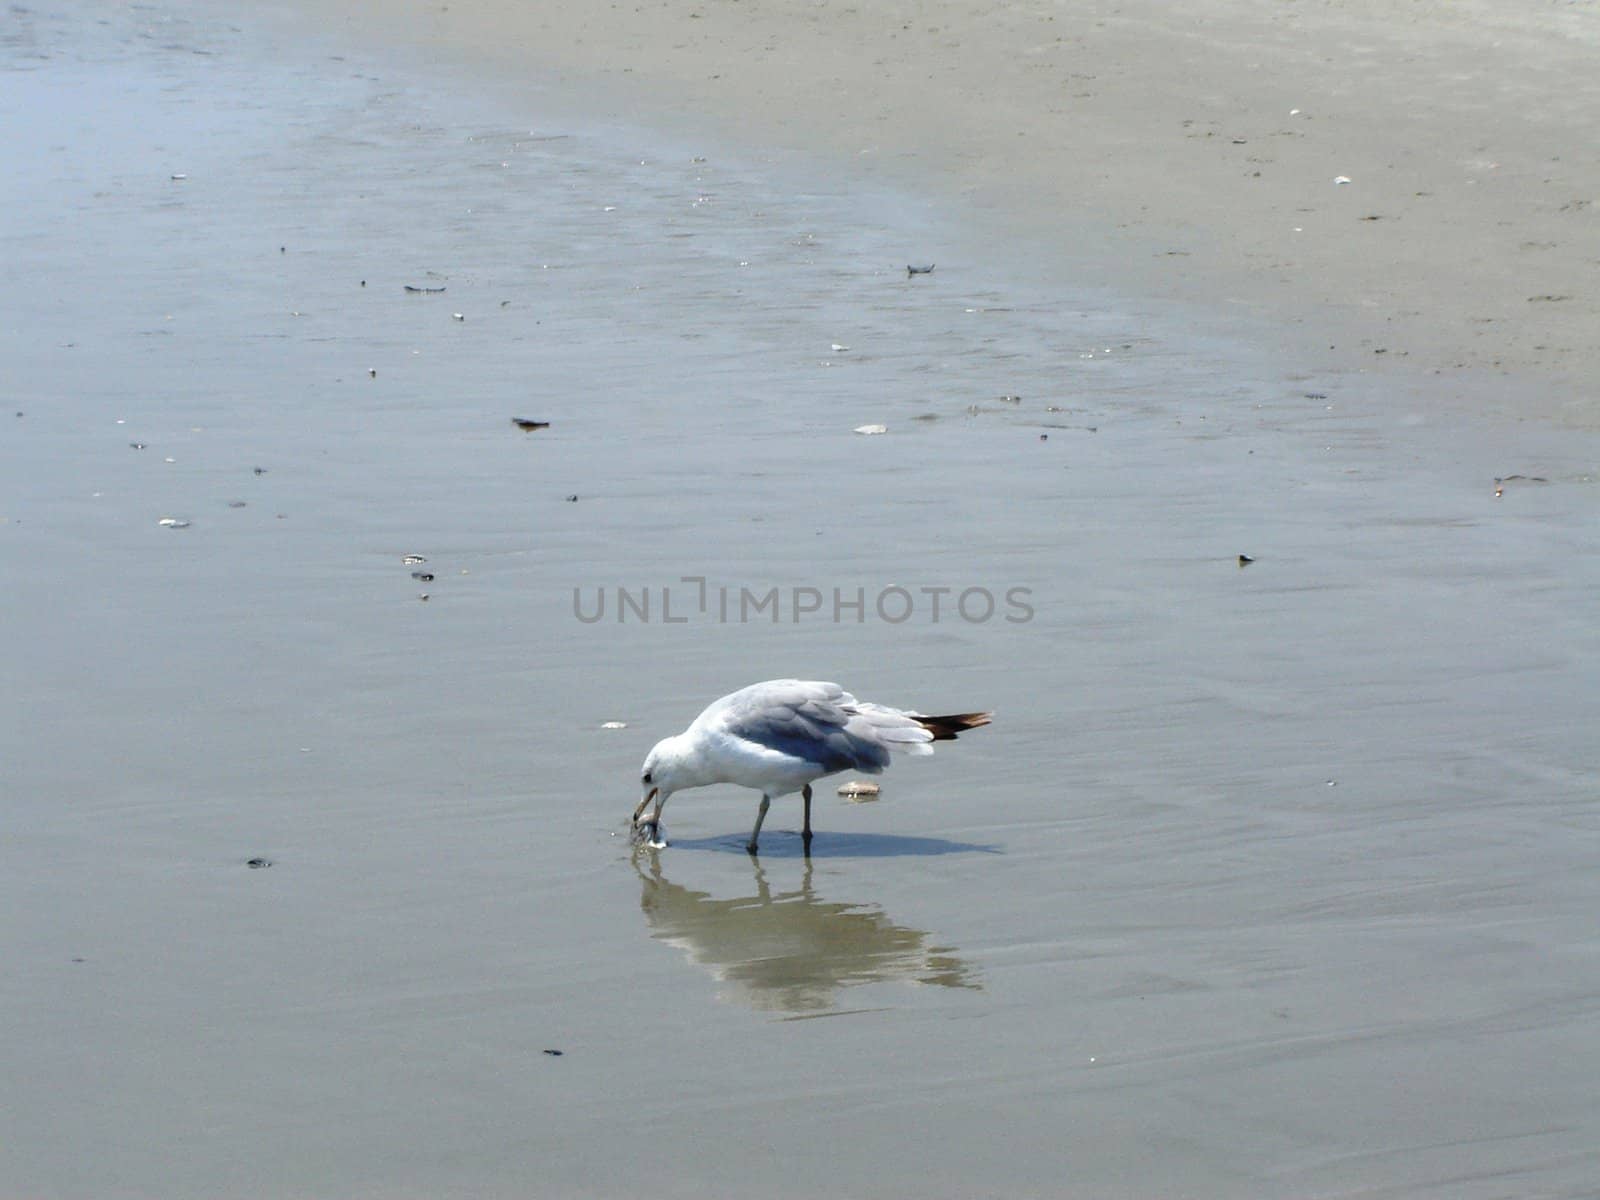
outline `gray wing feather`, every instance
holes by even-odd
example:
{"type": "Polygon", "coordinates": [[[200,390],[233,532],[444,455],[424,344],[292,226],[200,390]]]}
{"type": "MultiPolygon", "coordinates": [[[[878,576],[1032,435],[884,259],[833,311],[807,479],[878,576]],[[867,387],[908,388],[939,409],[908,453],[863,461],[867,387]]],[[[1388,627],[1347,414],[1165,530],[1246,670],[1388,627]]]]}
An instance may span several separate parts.
{"type": "Polygon", "coordinates": [[[915,721],[915,715],[873,704],[862,703],[835,684],[819,681],[779,680],[753,685],[722,699],[701,715],[700,722],[717,725],[726,734],[814,764],[826,774],[850,769],[876,774],[889,765],[891,749],[917,754],[932,753],[932,734],[915,721]]]}

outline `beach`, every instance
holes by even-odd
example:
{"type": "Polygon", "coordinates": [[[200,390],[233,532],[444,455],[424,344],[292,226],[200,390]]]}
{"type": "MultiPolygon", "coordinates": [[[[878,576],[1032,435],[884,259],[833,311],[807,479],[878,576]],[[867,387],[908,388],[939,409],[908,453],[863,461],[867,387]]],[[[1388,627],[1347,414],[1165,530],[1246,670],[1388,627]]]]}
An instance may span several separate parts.
{"type": "Polygon", "coordinates": [[[1595,162],[1567,144],[1587,124],[1589,8],[1206,5],[1176,29],[1155,8],[717,3],[595,10],[541,4],[47,3],[12,9],[0,49],[0,349],[9,391],[0,418],[0,946],[0,1200],[471,1196],[1215,1197],[1588,1197],[1599,1165],[1595,835],[1599,436],[1589,374],[1595,162]],[[819,781],[808,856],[796,796],[777,799],[750,856],[756,795],[727,786],[675,794],[659,849],[629,837],[645,754],[723,693],[782,676],[835,680],[865,700],[932,713],[994,711],[994,723],[889,769],[874,799],[819,781]]]}
{"type": "Polygon", "coordinates": [[[1443,403],[1594,427],[1600,421],[1594,329],[1600,328],[1600,162],[1584,133],[1600,116],[1600,14],[1592,4],[1271,3],[1266,0],[1222,0],[1180,13],[1155,2],[1014,5],[990,2],[887,3],[697,0],[591,6],[464,0],[347,2],[311,10],[368,43],[393,40],[471,58],[510,76],[552,73],[613,114],[692,117],[753,146],[806,150],[868,176],[886,177],[970,203],[975,221],[1036,255],[1069,259],[1081,279],[1094,265],[1110,280],[1191,303],[1270,316],[1305,355],[1331,367],[1419,374],[1443,403]],[[1096,226],[1091,250],[1076,243],[1081,220],[1096,226]]]}

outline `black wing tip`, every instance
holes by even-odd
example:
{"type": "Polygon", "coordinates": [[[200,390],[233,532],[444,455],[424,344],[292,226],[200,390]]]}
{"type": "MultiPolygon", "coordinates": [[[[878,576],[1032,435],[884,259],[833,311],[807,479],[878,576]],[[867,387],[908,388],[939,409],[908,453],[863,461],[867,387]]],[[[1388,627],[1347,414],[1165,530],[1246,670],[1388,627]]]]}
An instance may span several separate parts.
{"type": "Polygon", "coordinates": [[[993,712],[976,712],[939,716],[920,716],[915,718],[918,724],[932,733],[934,741],[947,740],[955,740],[960,732],[988,725],[992,722],[993,712]]]}

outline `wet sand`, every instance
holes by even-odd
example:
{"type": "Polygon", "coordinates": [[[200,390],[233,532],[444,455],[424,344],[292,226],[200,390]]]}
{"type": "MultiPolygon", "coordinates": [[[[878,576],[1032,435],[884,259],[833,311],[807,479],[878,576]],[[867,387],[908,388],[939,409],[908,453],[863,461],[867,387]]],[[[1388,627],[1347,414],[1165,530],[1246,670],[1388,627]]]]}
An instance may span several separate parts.
{"type": "Polygon", "coordinates": [[[0,336],[12,396],[0,430],[0,676],[6,835],[0,842],[2,1196],[570,1196],[1587,1196],[1596,1173],[1595,779],[1595,437],[1430,395],[1426,377],[1304,357],[1279,324],[1062,268],[923,191],[800,153],[757,153],[678,109],[659,126],[585,115],[583,84],[502,76],[194,4],[117,12],[65,3],[33,11],[3,45],[8,149],[0,336]],[[754,798],[727,788],[674,797],[665,851],[633,853],[624,832],[644,751],[733,685],[791,673],[838,679],[863,696],[931,711],[995,708],[996,724],[890,771],[874,804],[821,794],[813,859],[801,858],[794,799],[773,806],[758,863],[742,852],[754,798]],[[937,589],[1027,592],[1030,620],[930,609],[937,589]],[[895,587],[917,603],[903,622],[877,609],[895,587]],[[777,588],[778,619],[737,606],[777,588]],[[650,589],[650,619],[617,612],[650,589]]]}
{"type": "Polygon", "coordinates": [[[1590,4],[1280,2],[1214,0],[1176,12],[1156,0],[1018,6],[993,0],[858,4],[804,0],[685,0],[600,6],[477,0],[346,0],[313,8],[319,28],[332,20],[368,43],[400,41],[471,58],[507,75],[557,77],[616,115],[712,122],[751,146],[811,151],[850,170],[967,201],[967,219],[1017,246],[1131,290],[1270,317],[1304,360],[1330,368],[1421,375],[1440,404],[1600,427],[1600,350],[1592,333],[1600,326],[1600,164],[1583,132],[1600,121],[1600,22],[1590,4]]]}

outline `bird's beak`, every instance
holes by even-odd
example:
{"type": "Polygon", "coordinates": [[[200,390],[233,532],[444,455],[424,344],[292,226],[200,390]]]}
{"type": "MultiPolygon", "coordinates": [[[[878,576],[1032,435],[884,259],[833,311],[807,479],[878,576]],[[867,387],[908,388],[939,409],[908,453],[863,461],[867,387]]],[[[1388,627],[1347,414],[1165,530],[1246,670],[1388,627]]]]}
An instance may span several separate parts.
{"type": "Polygon", "coordinates": [[[650,787],[634,812],[632,819],[632,823],[636,825],[644,811],[656,797],[659,792],[659,787],[650,787]]]}

